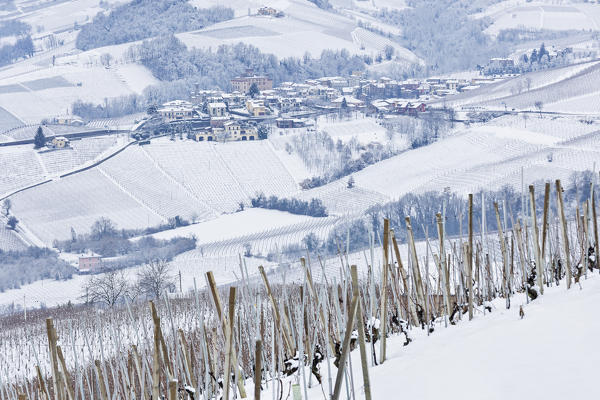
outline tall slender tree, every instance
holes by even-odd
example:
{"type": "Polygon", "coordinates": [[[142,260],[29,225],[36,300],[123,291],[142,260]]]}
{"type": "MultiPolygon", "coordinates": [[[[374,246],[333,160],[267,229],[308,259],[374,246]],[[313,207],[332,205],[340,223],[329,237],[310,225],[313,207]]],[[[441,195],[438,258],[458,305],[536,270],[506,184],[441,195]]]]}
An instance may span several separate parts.
{"type": "Polygon", "coordinates": [[[40,125],[37,130],[36,134],[34,138],[34,147],[37,149],[44,147],[46,143],[46,138],[43,132],[43,130],[41,126],[40,125]]]}

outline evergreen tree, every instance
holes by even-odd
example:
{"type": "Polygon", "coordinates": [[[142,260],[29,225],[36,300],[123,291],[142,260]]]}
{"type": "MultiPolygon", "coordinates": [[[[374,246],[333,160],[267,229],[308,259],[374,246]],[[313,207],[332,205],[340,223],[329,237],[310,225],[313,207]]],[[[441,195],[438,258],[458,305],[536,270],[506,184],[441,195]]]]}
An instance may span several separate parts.
{"type": "Polygon", "coordinates": [[[348,107],[347,101],[345,97],[344,97],[341,104],[341,108],[343,109],[347,109],[348,107]]]}
{"type": "Polygon", "coordinates": [[[256,83],[252,83],[252,84],[249,89],[248,94],[250,96],[253,98],[257,95],[261,94],[260,93],[258,86],[257,87],[256,83]]]}
{"type": "Polygon", "coordinates": [[[268,138],[268,132],[269,132],[268,128],[264,125],[259,125],[257,130],[258,136],[259,139],[263,140],[268,138]]]}
{"type": "Polygon", "coordinates": [[[530,59],[530,61],[531,63],[539,61],[538,60],[538,54],[537,49],[534,49],[531,54],[530,59]]]}
{"type": "Polygon", "coordinates": [[[351,189],[352,188],[353,188],[355,184],[355,180],[354,180],[353,176],[350,176],[347,183],[347,188],[351,189]]]}
{"type": "Polygon", "coordinates": [[[545,45],[546,44],[542,43],[539,52],[538,57],[541,61],[542,57],[546,54],[548,54],[550,53],[546,50],[545,45]]]}
{"type": "Polygon", "coordinates": [[[7,222],[7,226],[11,229],[14,230],[19,221],[18,220],[15,216],[10,216],[7,222]]]}
{"type": "Polygon", "coordinates": [[[46,138],[44,134],[41,125],[37,130],[36,134],[34,138],[34,147],[37,149],[44,147],[46,143],[46,138]]]}

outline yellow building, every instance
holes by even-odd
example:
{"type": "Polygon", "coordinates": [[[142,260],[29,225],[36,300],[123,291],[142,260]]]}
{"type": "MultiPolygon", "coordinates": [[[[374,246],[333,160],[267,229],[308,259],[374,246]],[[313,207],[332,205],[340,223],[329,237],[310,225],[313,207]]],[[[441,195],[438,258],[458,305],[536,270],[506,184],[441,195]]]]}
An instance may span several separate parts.
{"type": "Polygon", "coordinates": [[[250,115],[255,117],[267,115],[267,109],[262,100],[249,100],[246,102],[246,106],[247,110],[250,114],[250,115]]]}
{"type": "Polygon", "coordinates": [[[227,140],[236,141],[257,140],[257,129],[253,126],[245,124],[240,123],[235,121],[231,121],[224,124],[225,136],[227,140]]]}
{"type": "Polygon", "coordinates": [[[58,148],[64,148],[69,147],[69,140],[65,137],[59,136],[61,137],[57,137],[53,138],[52,143],[53,147],[58,148]]]}
{"type": "Polygon", "coordinates": [[[195,133],[194,137],[196,142],[210,141],[214,141],[215,137],[212,131],[213,130],[203,130],[205,131],[200,131],[195,133]]]}

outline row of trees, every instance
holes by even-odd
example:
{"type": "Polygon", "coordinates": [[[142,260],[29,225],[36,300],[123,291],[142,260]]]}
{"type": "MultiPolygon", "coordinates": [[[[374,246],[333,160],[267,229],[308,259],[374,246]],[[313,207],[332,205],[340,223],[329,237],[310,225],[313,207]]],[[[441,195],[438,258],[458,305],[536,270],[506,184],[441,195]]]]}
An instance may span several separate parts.
{"type": "Polygon", "coordinates": [[[274,209],[289,212],[293,214],[304,215],[316,217],[324,217],[328,216],[327,210],[320,199],[313,198],[309,201],[300,200],[293,198],[289,199],[283,198],[279,198],[274,195],[267,197],[263,193],[259,193],[255,197],[251,199],[251,203],[252,207],[270,209],[274,209]]]}
{"type": "MultiPolygon", "coordinates": [[[[55,241],[54,246],[63,251],[77,253],[83,253],[91,251],[105,257],[119,257],[114,261],[104,265],[111,268],[123,268],[142,264],[155,259],[163,259],[170,261],[177,255],[195,248],[195,239],[187,237],[176,237],[169,240],[161,240],[155,239],[151,236],[145,236],[138,240],[129,240],[142,232],[135,230],[119,230],[114,222],[107,218],[102,217],[95,222],[88,234],[77,234],[73,228],[71,232],[71,239],[62,241],[55,241]]],[[[181,218],[177,217],[168,225],[163,228],[172,228],[183,225],[181,218]]],[[[155,230],[150,230],[149,233],[155,230]]]]}
{"type": "MultiPolygon", "coordinates": [[[[329,255],[336,254],[341,243],[345,245],[348,238],[350,248],[355,251],[369,247],[372,233],[382,231],[382,220],[389,217],[391,226],[405,226],[405,217],[410,216],[415,239],[424,240],[427,236],[434,237],[437,231],[436,213],[442,213],[445,206],[445,231],[448,236],[465,234],[468,224],[468,217],[464,197],[454,193],[429,192],[420,194],[408,193],[397,200],[386,204],[373,206],[365,212],[364,216],[337,226],[329,235],[326,240],[319,240],[315,234],[306,235],[302,246],[292,245],[283,252],[290,256],[295,256],[304,252],[309,248],[313,251],[329,255]]],[[[508,185],[496,191],[480,191],[474,194],[473,211],[475,230],[480,233],[483,220],[487,232],[496,231],[496,217],[493,202],[499,202],[501,209],[507,209],[507,214],[516,216],[530,213],[527,204],[519,190],[508,185]],[[522,205],[527,205],[524,211],[522,205]],[[482,208],[482,194],[484,201],[482,208]]],[[[564,184],[563,196],[566,210],[572,213],[581,204],[591,197],[590,182],[594,183],[596,197],[600,196],[600,191],[598,174],[591,171],[573,173],[568,182],[564,184]]],[[[542,212],[543,204],[544,182],[539,181],[534,184],[536,188],[536,207],[540,216],[542,212]]],[[[399,242],[406,242],[406,230],[400,230],[395,234],[399,242]]],[[[555,201],[551,198],[550,209],[553,215],[558,215],[555,201]]],[[[508,217],[506,230],[512,229],[513,219],[508,217]]],[[[375,245],[379,245],[381,238],[374,236],[375,245]]]]}
{"type": "Polygon", "coordinates": [[[330,75],[348,75],[355,71],[365,70],[364,58],[357,56],[353,56],[346,50],[337,51],[329,50],[323,51],[318,59],[313,58],[307,53],[302,59],[291,57],[279,60],[275,55],[262,53],[258,48],[242,43],[231,45],[221,45],[216,50],[195,48],[188,50],[185,45],[174,36],[170,35],[143,42],[141,45],[132,46],[128,52],[128,58],[139,61],[149,68],[158,79],[165,81],[173,81],[190,78],[204,88],[220,88],[226,90],[230,88],[230,80],[251,68],[255,73],[269,75],[276,84],[286,81],[297,81],[330,75]]]}
{"type": "Polygon", "coordinates": [[[398,38],[401,43],[426,61],[430,70],[422,72],[443,72],[469,69],[486,62],[492,57],[496,57],[508,54],[508,45],[493,39],[483,32],[491,22],[488,18],[476,19],[469,16],[471,10],[465,2],[452,0],[412,0],[407,2],[408,8],[401,10],[394,10],[384,9],[378,15],[384,22],[402,27],[402,35],[398,38]]]}
{"type": "Polygon", "coordinates": [[[140,297],[152,299],[158,299],[167,293],[175,291],[176,286],[175,281],[170,264],[165,259],[155,259],[142,266],[134,277],[129,277],[125,271],[114,269],[100,275],[90,277],[84,285],[82,289],[81,298],[87,303],[92,303],[112,307],[125,301],[133,302],[140,297]]]}
{"type": "Polygon", "coordinates": [[[22,251],[16,251],[4,252],[0,250],[0,293],[6,290],[19,288],[23,285],[31,283],[41,279],[70,279],[74,272],[74,268],[64,261],[57,257],[57,253],[49,249],[34,247],[30,247],[22,251]]]}
{"type": "Polygon", "coordinates": [[[138,0],[121,5],[107,15],[102,12],[98,13],[92,22],[83,26],[77,37],[76,46],[83,51],[104,46],[131,42],[160,35],[201,29],[215,23],[233,18],[235,12],[230,8],[218,6],[202,9],[197,9],[186,0],[138,0]]]}
{"type": "Polygon", "coordinates": [[[6,65],[10,64],[19,59],[33,56],[35,51],[33,42],[31,36],[27,35],[16,40],[15,44],[6,44],[0,47],[0,66],[6,65]]]}

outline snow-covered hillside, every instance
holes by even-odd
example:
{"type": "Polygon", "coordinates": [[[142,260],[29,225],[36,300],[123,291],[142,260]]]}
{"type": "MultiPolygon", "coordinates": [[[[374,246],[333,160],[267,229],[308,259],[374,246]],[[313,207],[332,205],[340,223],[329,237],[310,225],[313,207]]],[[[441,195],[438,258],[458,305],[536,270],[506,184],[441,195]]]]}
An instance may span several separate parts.
{"type": "Polygon", "coordinates": [[[232,44],[243,42],[258,47],[262,52],[274,54],[281,58],[293,56],[302,57],[308,52],[314,57],[318,57],[326,49],[338,50],[345,49],[354,54],[369,54],[374,56],[382,52],[385,46],[390,44],[397,49],[398,55],[410,62],[417,62],[418,58],[413,53],[384,37],[357,27],[357,21],[342,15],[322,10],[306,0],[281,0],[261,2],[260,6],[269,5],[286,14],[281,18],[256,15],[257,9],[255,2],[234,2],[230,5],[236,10],[237,18],[214,25],[199,31],[183,33],[177,35],[188,47],[209,48],[216,48],[221,44],[232,44]]]}
{"type": "MultiPolygon", "coordinates": [[[[369,368],[370,385],[373,399],[412,398],[437,400],[441,398],[473,400],[479,399],[500,400],[508,398],[524,398],[554,400],[569,398],[593,399],[600,396],[600,389],[595,381],[595,366],[600,360],[600,349],[593,344],[600,333],[600,322],[594,317],[600,298],[600,278],[595,276],[582,282],[582,288],[574,287],[568,291],[564,286],[550,288],[542,298],[524,306],[525,318],[519,318],[519,302],[507,310],[501,301],[494,302],[493,312],[483,315],[483,309],[477,309],[473,321],[464,320],[457,325],[444,328],[443,324],[436,326],[435,332],[428,336],[422,331],[414,328],[411,334],[414,341],[403,347],[404,336],[391,338],[388,342],[388,355],[385,364],[369,368]]],[[[356,399],[364,399],[359,349],[352,353],[353,378],[357,388],[356,399]]],[[[327,387],[317,385],[308,391],[309,399],[322,399],[327,387]]],[[[345,398],[346,392],[343,387],[341,397],[345,398]]],[[[271,394],[267,392],[262,395],[269,399],[271,394]]]]}
{"type": "Polygon", "coordinates": [[[493,22],[486,32],[494,36],[504,29],[518,29],[522,28],[539,30],[543,29],[560,31],[565,30],[598,30],[600,22],[600,11],[597,6],[590,4],[581,4],[581,2],[558,2],[551,0],[542,1],[508,0],[492,5],[482,12],[474,15],[475,18],[490,17],[493,22]]]}

